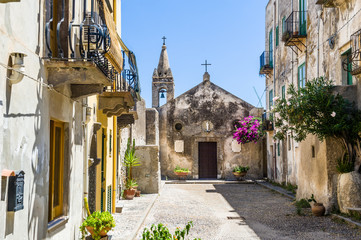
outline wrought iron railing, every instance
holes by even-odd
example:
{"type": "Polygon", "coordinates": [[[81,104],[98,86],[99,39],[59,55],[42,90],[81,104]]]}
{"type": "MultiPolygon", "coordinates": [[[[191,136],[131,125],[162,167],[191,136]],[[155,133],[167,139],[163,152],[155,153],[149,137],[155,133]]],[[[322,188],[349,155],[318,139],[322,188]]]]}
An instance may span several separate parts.
{"type": "Polygon", "coordinates": [[[273,68],[273,52],[271,51],[265,51],[261,54],[260,59],[260,72],[263,72],[261,71],[269,69],[272,70],[273,68]]]}
{"type": "Polygon", "coordinates": [[[286,42],[291,39],[294,38],[302,38],[307,36],[307,11],[293,11],[290,15],[285,21],[285,26],[283,29],[282,40],[286,42]]]}
{"type": "Polygon", "coordinates": [[[357,75],[361,73],[361,29],[351,35],[351,52],[343,61],[343,67],[345,71],[349,72],[353,75],[357,75]]]}
{"type": "MultiPolygon", "coordinates": [[[[51,31],[54,19],[53,18],[53,0],[50,0],[50,18],[47,22],[45,28],[46,45],[49,58],[54,58],[58,60],[67,60],[71,59],[76,60],[93,61],[104,74],[107,77],[111,80],[114,80],[114,75],[115,69],[105,56],[104,54],[107,53],[110,48],[111,43],[108,29],[105,23],[104,17],[101,11],[98,10],[103,7],[102,1],[94,0],[90,0],[90,12],[85,11],[81,14],[83,19],[78,23],[75,23],[75,5],[75,0],[72,1],[72,18],[67,28],[64,18],[66,9],[65,6],[65,0],[62,1],[60,12],[61,19],[58,21],[56,31],[57,53],[53,52],[54,48],[51,48],[51,31]],[[67,44],[64,44],[63,38],[67,38],[67,44]],[[67,48],[70,50],[68,54],[63,54],[68,51],[67,48]]],[[[87,0],[83,0],[83,9],[87,9],[87,0]]]]}

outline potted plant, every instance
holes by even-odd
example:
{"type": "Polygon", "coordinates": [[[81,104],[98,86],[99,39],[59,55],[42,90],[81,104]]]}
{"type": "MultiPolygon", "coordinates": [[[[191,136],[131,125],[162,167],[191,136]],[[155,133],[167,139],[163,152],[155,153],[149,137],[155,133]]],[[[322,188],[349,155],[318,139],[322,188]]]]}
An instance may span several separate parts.
{"type": "Polygon", "coordinates": [[[86,219],[85,219],[80,227],[80,230],[82,234],[82,236],[83,240],[86,234],[86,230],[89,232],[94,240],[98,240],[102,238],[103,237],[107,236],[107,234],[114,226],[115,228],[115,223],[112,215],[108,212],[107,211],[103,212],[96,211],[91,214],[90,213],[88,205],[87,198],[84,199],[85,205],[85,207],[88,215],[86,219]]]}
{"type": "Polygon", "coordinates": [[[189,172],[188,168],[182,168],[177,165],[175,169],[174,168],[174,173],[178,176],[186,176],[188,175],[190,171],[189,172]]]}
{"type": "Polygon", "coordinates": [[[250,169],[249,166],[238,166],[234,168],[233,171],[233,175],[238,178],[240,177],[244,177],[247,173],[248,170],[250,169]]]}
{"type": "Polygon", "coordinates": [[[135,187],[137,187],[138,186],[136,181],[133,179],[127,179],[126,186],[125,185],[126,189],[124,191],[124,198],[128,200],[132,200],[134,198],[136,191],[135,187]]]}
{"type": "Polygon", "coordinates": [[[133,167],[138,166],[140,166],[140,163],[138,158],[135,154],[135,141],[133,138],[133,144],[131,148],[130,143],[130,138],[128,141],[127,148],[125,154],[124,160],[124,164],[127,169],[128,176],[128,179],[132,179],[132,171],[133,167]]]}
{"type": "Polygon", "coordinates": [[[318,203],[315,199],[313,194],[312,193],[311,198],[308,199],[308,202],[313,202],[313,204],[311,206],[311,210],[314,216],[323,216],[325,213],[325,208],[323,204],[324,203],[318,203]]]}

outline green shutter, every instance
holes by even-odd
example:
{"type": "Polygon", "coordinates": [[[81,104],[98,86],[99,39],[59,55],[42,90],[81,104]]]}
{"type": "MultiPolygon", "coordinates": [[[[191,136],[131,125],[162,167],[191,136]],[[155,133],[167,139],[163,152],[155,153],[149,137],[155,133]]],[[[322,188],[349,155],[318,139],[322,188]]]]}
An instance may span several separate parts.
{"type": "Polygon", "coordinates": [[[305,63],[303,63],[303,64],[299,66],[298,71],[298,87],[301,88],[305,87],[305,81],[306,81],[305,77],[306,71],[305,67],[305,63]]]}
{"type": "Polygon", "coordinates": [[[111,213],[112,205],[112,186],[110,186],[112,185],[108,186],[107,197],[107,201],[108,199],[107,204],[107,211],[111,213]]]}
{"type": "Polygon", "coordinates": [[[273,105],[273,90],[270,90],[269,93],[269,108],[270,110],[273,105]]]}
{"type": "Polygon", "coordinates": [[[307,7],[306,0],[299,0],[299,20],[300,18],[299,25],[299,34],[303,36],[305,36],[307,32],[307,7]]]}
{"type": "Polygon", "coordinates": [[[286,19],[287,18],[283,17],[282,22],[282,33],[285,33],[286,31],[286,22],[285,24],[286,19]]]}
{"type": "Polygon", "coordinates": [[[280,156],[280,143],[277,144],[278,156],[280,156]]]}
{"type": "Polygon", "coordinates": [[[282,88],[282,99],[285,99],[285,85],[283,85],[282,88]]]}
{"type": "Polygon", "coordinates": [[[279,44],[279,26],[277,26],[276,29],[276,46],[280,45],[279,44]]]}
{"type": "Polygon", "coordinates": [[[273,65],[273,33],[272,28],[269,34],[269,63],[272,68],[273,65]]]}

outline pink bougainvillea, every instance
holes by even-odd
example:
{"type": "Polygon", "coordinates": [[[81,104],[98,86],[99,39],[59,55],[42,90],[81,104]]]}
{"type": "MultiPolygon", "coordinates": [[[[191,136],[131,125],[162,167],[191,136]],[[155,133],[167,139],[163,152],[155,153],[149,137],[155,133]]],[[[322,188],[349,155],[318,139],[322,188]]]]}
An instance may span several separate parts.
{"type": "Polygon", "coordinates": [[[236,139],[239,144],[243,144],[251,142],[257,143],[258,140],[263,137],[264,134],[263,127],[261,119],[253,116],[248,116],[250,117],[245,117],[244,119],[239,121],[239,125],[235,127],[235,131],[232,138],[236,139]]]}

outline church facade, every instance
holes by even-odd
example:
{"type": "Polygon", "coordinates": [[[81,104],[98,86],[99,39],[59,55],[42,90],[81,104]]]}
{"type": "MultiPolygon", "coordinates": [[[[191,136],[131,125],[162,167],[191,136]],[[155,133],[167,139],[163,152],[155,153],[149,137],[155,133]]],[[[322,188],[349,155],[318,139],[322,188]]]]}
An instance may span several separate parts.
{"type": "Polygon", "coordinates": [[[158,66],[154,71],[152,86],[153,92],[152,105],[159,111],[159,133],[161,174],[163,178],[178,179],[173,171],[176,166],[187,168],[192,172],[188,175],[188,179],[233,179],[232,169],[240,165],[250,167],[247,178],[260,178],[264,176],[266,165],[263,161],[263,142],[240,145],[233,139],[234,125],[238,120],[250,115],[260,117],[263,112],[262,108],[257,108],[237,97],[211,82],[209,73],[205,72],[202,82],[188,91],[174,99],[174,81],[168,59],[167,48],[163,44],[158,66]],[[167,96],[167,102],[159,107],[159,99],[165,92],[167,96]]]}

